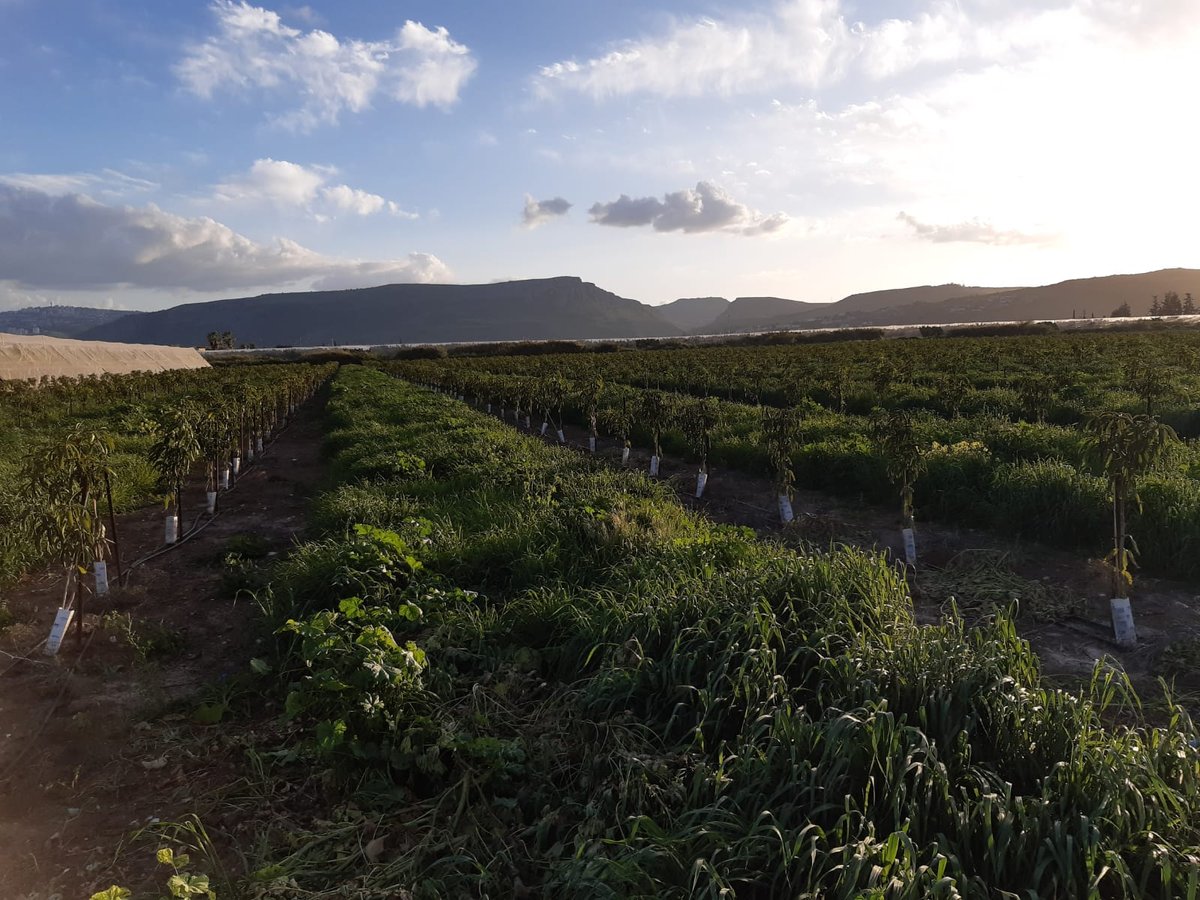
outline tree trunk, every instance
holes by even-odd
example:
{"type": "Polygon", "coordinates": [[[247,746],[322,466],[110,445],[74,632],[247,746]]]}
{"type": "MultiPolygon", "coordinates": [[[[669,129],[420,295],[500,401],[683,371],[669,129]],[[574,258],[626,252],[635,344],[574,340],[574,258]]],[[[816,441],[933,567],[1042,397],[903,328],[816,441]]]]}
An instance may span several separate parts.
{"type": "Polygon", "coordinates": [[[76,611],[75,636],[77,648],[81,648],[83,639],[84,597],[82,581],[75,571],[74,604],[76,611]]]}
{"type": "Polygon", "coordinates": [[[1125,559],[1125,535],[1124,486],[1122,480],[1116,479],[1113,486],[1113,532],[1114,548],[1112,582],[1112,597],[1116,598],[1122,596],[1122,589],[1124,585],[1125,559]]]}
{"type": "Polygon", "coordinates": [[[112,535],[111,541],[113,548],[114,565],[116,577],[119,583],[121,576],[121,558],[119,538],[113,503],[110,476],[105,472],[105,487],[108,510],[108,517],[112,535]]]}

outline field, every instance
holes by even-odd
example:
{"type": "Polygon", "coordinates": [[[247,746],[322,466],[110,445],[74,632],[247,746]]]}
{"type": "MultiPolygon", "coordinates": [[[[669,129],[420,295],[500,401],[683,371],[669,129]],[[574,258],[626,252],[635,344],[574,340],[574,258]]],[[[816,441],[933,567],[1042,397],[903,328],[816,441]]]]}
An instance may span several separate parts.
{"type": "MultiPolygon", "coordinates": [[[[1084,678],[1047,678],[1027,632],[1088,613],[1048,586],[989,564],[993,601],[964,620],[953,603],[931,610],[913,598],[982,567],[924,556],[933,531],[968,524],[995,549],[1023,542],[1102,569],[1137,613],[1146,572],[1194,584],[1200,523],[1194,396],[1200,337],[1175,334],[1036,336],[445,359],[342,366],[322,395],[327,472],[303,538],[277,560],[229,569],[230,599],[253,597],[258,641],[222,689],[214,729],[212,693],[179,699],[145,720],[174,722],[162,751],[179,765],[154,827],[90,874],[89,891],[123,883],[149,891],[170,876],[225,897],[1195,897],[1200,891],[1200,747],[1189,696],[1130,681],[1118,662],[1146,651],[1111,643],[1084,678]],[[815,540],[806,506],[819,490],[916,533],[917,558],[902,563],[902,545],[846,539],[836,527],[815,540]],[[789,522],[782,502],[746,527],[730,509],[749,487],[797,502],[789,522]],[[170,856],[153,872],[156,847],[191,852],[188,862],[170,856]]],[[[211,377],[315,386],[328,369],[235,365],[211,377]]],[[[1181,633],[1168,658],[1187,685],[1192,646],[1181,633]]],[[[163,452],[128,444],[132,459],[163,461],[163,452]]]]}

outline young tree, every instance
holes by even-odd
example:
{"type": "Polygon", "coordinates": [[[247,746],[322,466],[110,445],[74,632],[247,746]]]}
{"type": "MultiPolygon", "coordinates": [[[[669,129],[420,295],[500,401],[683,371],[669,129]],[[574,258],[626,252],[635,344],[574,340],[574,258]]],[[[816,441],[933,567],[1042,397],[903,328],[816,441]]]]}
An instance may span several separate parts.
{"type": "MultiPolygon", "coordinates": [[[[1138,502],[1137,483],[1165,458],[1172,446],[1179,442],[1174,430],[1149,415],[1132,415],[1123,412],[1107,411],[1092,417],[1086,425],[1087,441],[1109,483],[1113,513],[1113,549],[1108,559],[1112,577],[1112,596],[1116,613],[1116,599],[1125,599],[1132,584],[1131,564],[1133,560],[1127,526],[1127,514],[1129,501],[1138,502]]],[[[1130,633],[1124,636],[1117,630],[1118,639],[1130,644],[1136,639],[1131,628],[1130,633]]]]}
{"type": "Polygon", "coordinates": [[[1175,392],[1176,386],[1171,372],[1161,365],[1146,356],[1133,358],[1125,365],[1124,378],[1126,387],[1140,398],[1145,405],[1146,415],[1154,415],[1155,405],[1175,392]]]}
{"type": "Polygon", "coordinates": [[[99,506],[99,497],[102,489],[107,493],[111,504],[111,470],[109,459],[113,446],[111,438],[79,424],[54,440],[42,452],[28,456],[18,477],[27,487],[27,502],[23,510],[22,525],[34,544],[63,567],[64,575],[62,607],[76,609],[76,638],[81,641],[84,610],[84,594],[80,576],[86,572],[88,564],[105,558],[107,554],[106,532],[99,506]]]}
{"type": "Polygon", "coordinates": [[[695,498],[699,499],[703,494],[708,478],[708,458],[711,451],[712,433],[721,421],[721,410],[719,402],[714,398],[706,398],[687,401],[680,413],[681,423],[692,447],[699,457],[699,468],[695,498]]]}
{"type": "Polygon", "coordinates": [[[199,415],[196,427],[196,436],[201,455],[205,461],[206,485],[211,512],[215,512],[218,489],[221,483],[221,474],[233,437],[232,414],[224,402],[216,396],[210,396],[202,399],[203,411],[199,415]]]}
{"type": "Polygon", "coordinates": [[[910,564],[915,563],[914,512],[914,484],[925,468],[925,458],[922,444],[918,436],[914,416],[907,410],[889,411],[877,411],[871,422],[870,433],[878,451],[885,461],[889,478],[899,490],[901,502],[901,521],[906,541],[906,555],[910,564]]]}
{"type": "Polygon", "coordinates": [[[960,418],[962,407],[973,390],[970,380],[964,375],[960,373],[948,374],[943,373],[937,376],[934,385],[938,397],[941,401],[944,409],[954,418],[960,418]]]}
{"type": "Polygon", "coordinates": [[[601,397],[604,390],[604,382],[601,377],[596,376],[584,382],[578,392],[578,398],[588,420],[589,434],[589,451],[593,453],[596,451],[596,443],[598,435],[598,421],[601,397]]]}
{"type": "Polygon", "coordinates": [[[627,464],[630,451],[630,443],[629,436],[634,423],[634,409],[635,405],[631,390],[622,386],[614,386],[605,391],[605,397],[600,406],[599,419],[607,431],[617,436],[622,445],[622,465],[627,464]]]}
{"type": "Polygon", "coordinates": [[[159,473],[160,485],[165,492],[164,505],[169,508],[173,499],[175,504],[176,536],[183,536],[182,492],[192,466],[201,454],[201,447],[192,421],[196,416],[196,411],[187,405],[162,410],[155,421],[153,441],[147,452],[148,459],[159,473]]]}
{"type": "Polygon", "coordinates": [[[652,445],[652,456],[650,464],[650,475],[657,476],[661,461],[661,434],[673,422],[673,405],[669,397],[660,390],[644,390],[640,397],[638,412],[639,417],[650,432],[652,445]]]}
{"type": "Polygon", "coordinates": [[[786,524],[793,520],[794,514],[791,504],[794,484],[794,474],[791,455],[801,433],[802,415],[799,407],[780,409],[762,406],[761,413],[760,440],[768,455],[773,473],[781,521],[786,524]]]}
{"type": "Polygon", "coordinates": [[[1045,418],[1053,404],[1056,396],[1055,384],[1051,377],[1042,373],[1026,375],[1018,384],[1018,394],[1027,415],[1038,423],[1044,422],[1045,418]]]}
{"type": "Polygon", "coordinates": [[[1110,317],[1130,317],[1132,314],[1130,304],[1127,302],[1123,302],[1111,312],[1110,317]]]}

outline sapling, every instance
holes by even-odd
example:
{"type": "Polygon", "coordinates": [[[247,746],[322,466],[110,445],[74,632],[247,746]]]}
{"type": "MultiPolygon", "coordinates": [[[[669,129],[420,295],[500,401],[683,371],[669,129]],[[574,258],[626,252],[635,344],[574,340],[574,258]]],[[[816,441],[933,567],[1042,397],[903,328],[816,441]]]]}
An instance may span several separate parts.
{"type": "Polygon", "coordinates": [[[196,435],[201,455],[205,461],[206,490],[207,494],[207,510],[210,515],[216,512],[218,491],[224,481],[224,487],[228,487],[228,479],[222,477],[225,457],[231,441],[232,429],[230,412],[226,404],[216,397],[208,397],[203,400],[204,410],[199,416],[196,426],[196,435]]]}
{"type": "Polygon", "coordinates": [[[761,407],[760,441],[768,454],[773,474],[781,520],[784,525],[794,520],[794,514],[791,503],[795,478],[792,463],[792,450],[800,436],[801,413],[798,407],[782,410],[771,407],[761,407]]]}
{"type": "Polygon", "coordinates": [[[661,448],[661,434],[673,421],[673,411],[671,402],[667,395],[660,390],[648,390],[643,391],[640,397],[638,414],[646,428],[651,432],[652,454],[649,467],[649,473],[653,478],[659,474],[662,453],[661,448]]]}
{"type": "Polygon", "coordinates": [[[627,465],[631,449],[629,437],[634,421],[634,401],[631,391],[627,388],[614,386],[606,391],[599,410],[599,418],[606,430],[613,434],[620,440],[622,448],[621,464],[627,465]]]}
{"type": "Polygon", "coordinates": [[[174,543],[183,533],[182,493],[184,485],[194,463],[201,456],[201,448],[192,421],[196,414],[190,407],[182,406],[162,410],[155,422],[154,439],[147,453],[148,459],[160,475],[160,485],[165,491],[164,506],[169,509],[173,499],[175,506],[174,516],[168,515],[166,543],[174,543]],[[173,517],[175,524],[173,530],[171,523],[173,517]]]}
{"type": "Polygon", "coordinates": [[[65,629],[67,609],[75,608],[77,641],[82,637],[83,613],[83,588],[79,577],[86,572],[88,564],[104,560],[107,552],[106,530],[99,509],[98,500],[102,487],[111,502],[111,469],[109,459],[113,445],[109,436],[77,426],[54,440],[40,453],[27,456],[19,477],[28,487],[27,502],[21,508],[21,526],[33,544],[61,565],[64,571],[63,598],[59,616],[65,629]]]}
{"type": "Polygon", "coordinates": [[[1148,357],[1138,357],[1127,363],[1124,370],[1124,379],[1126,388],[1135,393],[1144,404],[1146,416],[1154,415],[1156,404],[1178,392],[1173,372],[1148,357]]]}
{"type": "Polygon", "coordinates": [[[917,435],[915,419],[907,410],[877,411],[871,422],[871,437],[886,464],[888,477],[899,490],[901,502],[901,524],[905,545],[906,562],[915,566],[916,558],[914,523],[914,484],[925,468],[925,458],[922,445],[917,435]]]}
{"type": "Polygon", "coordinates": [[[962,414],[962,408],[972,390],[971,381],[964,375],[955,373],[938,375],[934,382],[934,387],[946,411],[953,418],[958,419],[962,414]]]}
{"type": "Polygon", "coordinates": [[[1111,609],[1115,636],[1120,644],[1130,646],[1136,642],[1136,633],[1129,604],[1128,590],[1132,583],[1131,565],[1135,556],[1128,545],[1133,542],[1127,531],[1127,514],[1129,501],[1141,504],[1137,492],[1138,480],[1159,465],[1179,441],[1173,429],[1149,415],[1132,415],[1124,412],[1108,411],[1093,416],[1085,425],[1087,442],[1108,481],[1112,499],[1113,519],[1113,549],[1107,560],[1111,574],[1111,609]]]}
{"type": "Polygon", "coordinates": [[[604,389],[604,383],[602,378],[596,376],[584,382],[578,393],[578,398],[587,418],[589,431],[588,446],[588,451],[595,454],[598,434],[598,422],[600,402],[604,389]]]}
{"type": "Polygon", "coordinates": [[[1040,373],[1025,376],[1018,384],[1017,391],[1026,414],[1039,424],[1044,422],[1047,415],[1054,402],[1056,395],[1056,389],[1053,379],[1048,375],[1040,373]]]}
{"type": "Polygon", "coordinates": [[[699,466],[695,495],[697,499],[702,498],[709,475],[708,460],[711,449],[712,433],[719,424],[721,417],[720,403],[715,399],[710,397],[704,399],[688,401],[682,410],[681,423],[692,447],[699,459],[699,466]]]}
{"type": "Polygon", "coordinates": [[[569,385],[561,375],[554,375],[543,381],[543,394],[547,418],[555,427],[558,443],[565,443],[565,435],[563,429],[563,408],[570,391],[569,385]]]}

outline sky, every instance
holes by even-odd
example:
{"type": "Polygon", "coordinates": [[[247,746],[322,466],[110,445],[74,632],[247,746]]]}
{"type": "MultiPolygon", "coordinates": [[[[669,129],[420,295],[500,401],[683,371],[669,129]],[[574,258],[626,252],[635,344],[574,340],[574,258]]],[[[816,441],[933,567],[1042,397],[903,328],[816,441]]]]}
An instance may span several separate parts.
{"type": "Polygon", "coordinates": [[[362,0],[257,5],[239,0],[0,0],[0,309],[52,303],[139,309],[275,291],[354,287],[396,282],[480,282],[570,274],[649,304],[691,296],[777,296],[827,302],[855,292],[923,284],[1022,285],[1179,266],[1200,268],[1200,4],[1193,0],[803,0],[682,2],[678,0],[471,0],[385,3],[362,0]]]}

